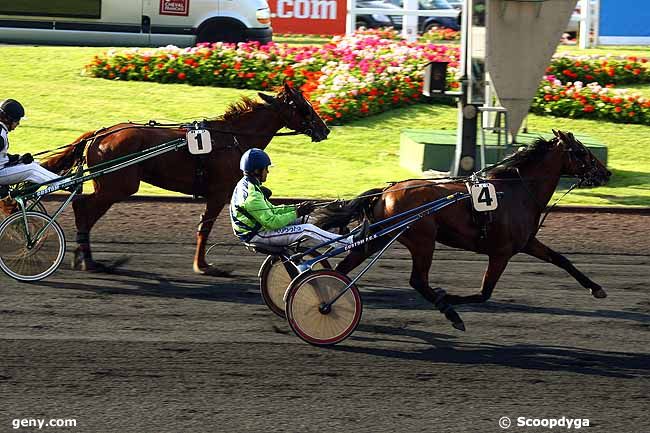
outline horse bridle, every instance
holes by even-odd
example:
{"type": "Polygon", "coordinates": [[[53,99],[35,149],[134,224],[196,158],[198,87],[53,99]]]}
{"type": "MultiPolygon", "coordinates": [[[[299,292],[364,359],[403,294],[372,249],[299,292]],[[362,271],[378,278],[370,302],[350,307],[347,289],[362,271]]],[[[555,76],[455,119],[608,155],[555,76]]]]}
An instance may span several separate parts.
{"type": "MultiPolygon", "coordinates": [[[[292,97],[288,102],[284,101],[282,103],[275,98],[274,97],[271,106],[276,109],[276,110],[283,120],[286,126],[288,127],[292,121],[292,116],[295,115],[299,108],[295,100],[292,97]],[[292,115],[288,116],[283,109],[284,105],[288,105],[291,111],[292,115]]],[[[303,134],[313,138],[313,134],[315,129],[316,118],[313,108],[308,113],[310,119],[301,119],[299,123],[300,127],[294,130],[294,133],[281,133],[276,135],[292,135],[303,134]]],[[[308,104],[311,106],[308,101],[304,100],[308,104]]]]}
{"type": "Polygon", "coordinates": [[[564,151],[568,153],[568,157],[570,162],[578,167],[578,170],[583,173],[579,175],[574,175],[574,177],[578,178],[578,187],[584,184],[592,186],[597,178],[596,174],[599,168],[594,163],[595,157],[588,149],[584,148],[582,149],[576,148],[572,145],[565,144],[565,147],[564,151]],[[589,157],[587,162],[584,158],[579,157],[585,155],[589,157]]]}

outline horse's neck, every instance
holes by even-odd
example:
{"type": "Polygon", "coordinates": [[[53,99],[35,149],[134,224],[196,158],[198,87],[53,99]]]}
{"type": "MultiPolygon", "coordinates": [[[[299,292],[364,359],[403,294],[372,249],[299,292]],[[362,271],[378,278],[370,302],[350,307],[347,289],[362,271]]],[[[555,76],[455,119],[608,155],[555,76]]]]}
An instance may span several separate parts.
{"type": "Polygon", "coordinates": [[[238,141],[244,148],[249,149],[253,147],[263,149],[268,145],[274,136],[284,125],[284,121],[276,111],[265,106],[260,106],[249,112],[242,114],[238,119],[231,121],[232,131],[242,131],[242,135],[237,135],[238,141]]]}
{"type": "Polygon", "coordinates": [[[543,162],[538,164],[530,163],[526,166],[520,168],[520,175],[525,183],[526,187],[535,197],[536,202],[542,206],[546,206],[554,193],[560,178],[562,165],[560,159],[561,155],[551,154],[553,155],[547,155],[543,162]]]}

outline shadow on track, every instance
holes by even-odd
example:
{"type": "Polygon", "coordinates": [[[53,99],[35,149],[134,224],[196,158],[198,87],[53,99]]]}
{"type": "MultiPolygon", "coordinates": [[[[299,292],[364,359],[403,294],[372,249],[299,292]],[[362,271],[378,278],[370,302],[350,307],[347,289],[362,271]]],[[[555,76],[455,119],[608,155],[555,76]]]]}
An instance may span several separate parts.
{"type": "Polygon", "coordinates": [[[381,357],[420,361],[426,361],[437,364],[479,365],[490,365],[529,370],[538,370],[558,372],[569,372],[587,375],[635,379],[648,376],[650,372],[650,354],[601,351],[559,346],[547,346],[531,344],[516,344],[512,345],[483,343],[464,343],[450,335],[433,333],[401,327],[360,325],[358,331],[383,334],[377,338],[370,338],[354,335],[349,340],[366,342],[383,341],[398,342],[402,341],[393,337],[409,337],[408,342],[413,343],[413,337],[434,346],[420,351],[403,351],[368,347],[334,346],[330,350],[366,354],[381,357]]]}

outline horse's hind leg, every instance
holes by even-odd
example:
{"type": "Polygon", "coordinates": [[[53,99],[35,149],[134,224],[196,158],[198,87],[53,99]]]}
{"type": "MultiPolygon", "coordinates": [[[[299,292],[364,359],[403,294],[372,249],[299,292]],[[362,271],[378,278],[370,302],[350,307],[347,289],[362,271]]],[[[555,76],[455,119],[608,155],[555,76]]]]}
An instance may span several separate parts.
{"type": "Polygon", "coordinates": [[[194,272],[207,275],[220,276],[227,276],[228,272],[221,271],[213,267],[206,262],[205,254],[209,236],[216,219],[225,204],[227,200],[227,196],[220,196],[216,197],[208,197],[205,211],[201,216],[197,231],[197,241],[193,265],[194,272]]]}
{"type": "Polygon", "coordinates": [[[115,203],[123,200],[138,191],[139,182],[125,182],[128,178],[124,172],[130,169],[122,169],[123,181],[119,181],[114,176],[109,180],[109,176],[95,182],[95,192],[77,197],[72,203],[75,216],[75,221],[77,229],[77,242],[78,246],[75,252],[72,264],[73,269],[92,271],[100,271],[106,268],[92,259],[92,254],[90,244],[90,232],[96,223],[108,210],[115,203]],[[105,184],[104,189],[101,182],[111,182],[105,184]]]}
{"type": "Polygon", "coordinates": [[[584,287],[590,290],[592,295],[597,298],[605,298],[607,295],[600,285],[594,282],[577,269],[575,267],[567,258],[551,249],[542,243],[536,238],[532,238],[528,243],[523,250],[523,252],[547,262],[555,265],[565,270],[572,276],[584,287]]]}
{"type": "Polygon", "coordinates": [[[472,303],[481,303],[487,301],[491,296],[497,282],[508,264],[510,257],[504,256],[490,256],[488,266],[484,275],[480,294],[466,296],[450,295],[445,295],[445,301],[453,305],[472,303]]]}

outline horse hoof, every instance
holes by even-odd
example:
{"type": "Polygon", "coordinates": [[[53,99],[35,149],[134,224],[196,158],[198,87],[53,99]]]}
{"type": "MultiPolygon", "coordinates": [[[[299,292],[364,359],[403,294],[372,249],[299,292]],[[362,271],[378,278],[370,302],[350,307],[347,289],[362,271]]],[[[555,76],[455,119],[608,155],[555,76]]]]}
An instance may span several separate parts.
{"type": "Polygon", "coordinates": [[[82,260],[79,265],[79,270],[87,272],[104,272],[108,270],[107,266],[93,260],[82,260]]]}
{"type": "Polygon", "coordinates": [[[225,277],[229,278],[232,277],[231,271],[223,270],[217,268],[212,266],[206,266],[208,267],[198,268],[195,267],[194,272],[202,275],[220,277],[225,277]]]}
{"type": "Polygon", "coordinates": [[[456,322],[452,323],[452,326],[456,329],[465,332],[466,330],[466,328],[463,322],[462,321],[460,322],[456,322]]]}
{"type": "Polygon", "coordinates": [[[591,292],[592,296],[598,299],[602,299],[607,297],[607,293],[601,288],[596,288],[598,289],[591,289],[591,292]]]}

